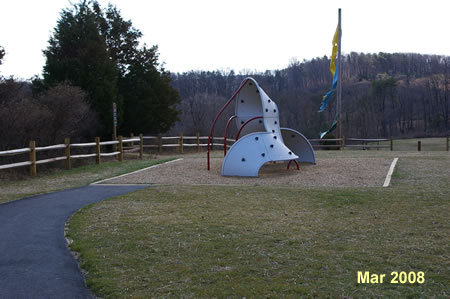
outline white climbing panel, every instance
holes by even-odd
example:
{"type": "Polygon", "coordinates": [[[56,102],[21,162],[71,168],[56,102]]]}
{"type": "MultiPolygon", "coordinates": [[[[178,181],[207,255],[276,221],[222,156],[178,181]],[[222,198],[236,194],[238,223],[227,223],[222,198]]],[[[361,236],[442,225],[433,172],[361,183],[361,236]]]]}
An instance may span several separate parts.
{"type": "Polygon", "coordinates": [[[281,132],[285,145],[293,151],[298,157],[296,160],[298,162],[306,162],[310,163],[315,164],[315,156],[314,151],[312,146],[305,136],[297,131],[293,129],[287,128],[281,128],[281,132]]]}
{"type": "Polygon", "coordinates": [[[277,138],[275,140],[276,135],[269,132],[255,132],[247,135],[239,139],[228,151],[222,165],[222,175],[227,176],[249,176],[254,177],[258,176],[259,169],[266,163],[272,161],[281,161],[297,159],[298,157],[277,138]]]}
{"type": "Polygon", "coordinates": [[[246,78],[236,97],[235,108],[236,122],[237,128],[240,128],[239,138],[228,151],[222,165],[222,175],[227,176],[258,176],[259,169],[266,163],[272,161],[287,161],[294,160],[302,162],[306,162],[315,163],[314,152],[311,145],[305,137],[297,131],[290,129],[280,128],[279,113],[277,105],[264,91],[253,78],[246,78]]]}

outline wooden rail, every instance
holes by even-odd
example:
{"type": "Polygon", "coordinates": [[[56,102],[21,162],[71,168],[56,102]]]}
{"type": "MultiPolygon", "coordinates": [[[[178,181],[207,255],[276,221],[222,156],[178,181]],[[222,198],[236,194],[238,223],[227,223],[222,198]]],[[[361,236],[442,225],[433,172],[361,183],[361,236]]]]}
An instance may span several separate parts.
{"type": "MultiPolygon", "coordinates": [[[[162,152],[164,148],[177,148],[179,153],[184,153],[185,148],[191,148],[196,147],[198,153],[202,147],[207,147],[208,143],[202,143],[202,141],[208,141],[208,136],[200,136],[197,132],[197,136],[184,136],[181,134],[178,136],[143,136],[143,140],[149,140],[153,142],[153,144],[147,144],[143,145],[143,148],[149,148],[158,149],[159,152],[162,152]]],[[[336,139],[309,139],[315,149],[328,148],[335,148],[342,149],[347,147],[350,148],[360,148],[364,149],[377,148],[389,148],[393,151],[393,143],[392,139],[370,139],[348,138],[340,138],[336,139]],[[389,142],[389,145],[380,145],[379,142],[389,142]],[[348,142],[359,142],[362,144],[348,144],[348,142]],[[326,144],[331,142],[335,144],[326,144]]],[[[224,148],[225,146],[228,148],[236,141],[234,139],[219,137],[210,137],[211,141],[210,145],[212,148],[217,147],[224,148]]],[[[131,146],[129,151],[133,150],[131,146]]],[[[136,152],[137,148],[133,148],[136,152]]]]}
{"type": "Polygon", "coordinates": [[[134,138],[124,139],[120,135],[118,141],[108,141],[100,142],[100,138],[96,136],[95,142],[83,143],[70,143],[70,138],[65,138],[64,144],[60,144],[47,146],[37,147],[35,141],[30,141],[28,148],[17,149],[2,151],[0,151],[0,157],[5,156],[14,156],[22,154],[29,153],[29,160],[25,161],[1,165],[0,166],[0,170],[20,167],[29,166],[30,176],[35,176],[37,172],[37,165],[45,164],[53,162],[65,160],[66,161],[65,165],[67,169],[71,169],[71,159],[77,159],[90,158],[95,157],[97,164],[101,163],[101,157],[117,156],[118,160],[122,162],[124,151],[123,144],[133,143],[134,142],[139,141],[141,146],[140,157],[142,160],[143,150],[142,152],[143,139],[141,134],[140,138],[134,138]],[[64,155],[45,159],[38,160],[36,157],[36,152],[42,152],[51,151],[54,150],[64,150],[64,155]],[[71,149],[76,148],[91,148],[95,146],[95,153],[81,154],[71,154],[71,149]],[[102,152],[100,147],[108,145],[118,145],[119,150],[112,152],[102,152]]]}
{"type": "MultiPolygon", "coordinates": [[[[151,148],[156,149],[161,153],[164,148],[176,148],[180,154],[184,153],[185,148],[196,148],[196,152],[200,152],[202,147],[208,147],[208,139],[210,139],[210,145],[211,150],[215,147],[226,148],[230,148],[235,141],[235,139],[226,138],[224,143],[224,137],[215,137],[201,136],[198,132],[195,136],[184,136],[181,134],[178,136],[144,136],[141,133],[138,137],[131,134],[131,137],[125,139],[119,135],[118,140],[106,141],[100,141],[100,137],[96,137],[94,142],[82,143],[70,143],[70,138],[65,138],[64,144],[37,147],[34,141],[30,141],[29,147],[25,148],[0,151],[0,157],[7,156],[14,156],[24,154],[29,154],[28,161],[17,162],[8,164],[0,165],[0,170],[5,169],[28,166],[30,169],[30,176],[36,176],[36,166],[48,163],[65,160],[65,168],[70,169],[72,159],[96,158],[96,164],[100,164],[102,157],[112,157],[116,156],[119,161],[123,161],[125,153],[139,153],[139,158],[142,159],[145,148],[151,148]],[[37,160],[35,155],[39,152],[54,151],[56,150],[63,150],[63,155],[45,159],[37,160]],[[73,148],[93,148],[93,152],[82,154],[71,154],[73,148]],[[102,151],[103,146],[114,145],[118,149],[111,152],[102,151]],[[145,141],[153,142],[153,144],[145,144],[145,141]],[[124,146],[125,143],[130,146],[124,146]]],[[[341,149],[348,148],[369,149],[374,148],[378,149],[383,148],[388,148],[393,152],[393,139],[372,139],[350,138],[340,138],[336,139],[309,139],[314,149],[333,148],[341,149]],[[388,142],[388,144],[378,144],[381,142],[388,142]],[[348,144],[357,142],[359,144],[348,144]]],[[[449,137],[446,137],[446,150],[449,151],[449,137]]]]}
{"type": "Polygon", "coordinates": [[[362,148],[363,150],[373,148],[388,148],[393,152],[393,138],[387,139],[372,139],[352,138],[348,138],[342,137],[344,138],[330,139],[309,139],[309,140],[314,148],[336,148],[340,149],[349,148],[362,148]],[[380,145],[379,142],[389,142],[389,145],[380,145]],[[348,144],[348,142],[359,142],[362,144],[348,144]],[[320,144],[316,144],[317,141],[320,144]]]}

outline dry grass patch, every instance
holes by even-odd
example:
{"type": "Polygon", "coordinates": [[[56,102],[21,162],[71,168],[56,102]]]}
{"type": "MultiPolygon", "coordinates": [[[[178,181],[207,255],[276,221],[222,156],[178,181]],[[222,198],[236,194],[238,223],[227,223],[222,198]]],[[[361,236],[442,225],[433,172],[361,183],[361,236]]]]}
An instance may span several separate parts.
{"type": "MultiPolygon", "coordinates": [[[[108,200],[82,210],[71,219],[69,234],[74,241],[72,248],[81,253],[82,267],[88,271],[88,284],[98,296],[117,298],[178,297],[190,298],[229,297],[429,297],[447,297],[450,291],[448,280],[450,276],[449,249],[450,226],[448,221],[450,192],[449,183],[450,156],[446,153],[427,153],[360,151],[318,152],[318,161],[333,160],[359,161],[355,166],[363,168],[380,158],[391,162],[393,157],[400,157],[390,188],[356,187],[337,187],[270,186],[261,184],[259,179],[247,185],[228,185],[224,186],[173,184],[153,187],[108,200]],[[425,284],[389,284],[391,271],[424,271],[425,284]],[[357,284],[357,271],[386,274],[388,282],[383,284],[357,284]]],[[[191,160],[206,168],[203,155],[191,155],[191,160]]],[[[186,176],[196,176],[196,168],[187,169],[186,176]]],[[[177,181],[184,172],[171,173],[173,181],[177,181]]],[[[343,173],[337,171],[334,175],[337,181],[343,173]]],[[[280,176],[289,176],[296,171],[290,171],[280,176]]],[[[279,177],[282,170],[273,169],[279,177]]],[[[267,177],[271,175],[270,171],[263,174],[267,177]]]]}
{"type": "Polygon", "coordinates": [[[297,297],[301,296],[336,297],[348,296],[355,297],[411,297],[448,296],[449,261],[448,190],[417,192],[410,189],[380,188],[315,190],[286,187],[243,186],[239,187],[215,186],[158,186],[102,202],[82,211],[73,217],[70,223],[70,236],[74,241],[72,248],[81,253],[82,265],[88,272],[88,284],[98,295],[108,297],[297,297]],[[393,271],[424,271],[426,283],[407,285],[357,285],[357,270],[389,274],[393,271]]]}
{"type": "Polygon", "coordinates": [[[0,180],[0,203],[14,200],[28,196],[55,191],[83,186],[105,178],[116,176],[143,168],[158,164],[163,162],[172,160],[171,156],[162,159],[142,160],[128,160],[121,162],[105,162],[99,165],[93,164],[74,168],[70,170],[56,169],[51,170],[45,173],[39,173],[37,177],[25,177],[21,179],[0,180]]]}

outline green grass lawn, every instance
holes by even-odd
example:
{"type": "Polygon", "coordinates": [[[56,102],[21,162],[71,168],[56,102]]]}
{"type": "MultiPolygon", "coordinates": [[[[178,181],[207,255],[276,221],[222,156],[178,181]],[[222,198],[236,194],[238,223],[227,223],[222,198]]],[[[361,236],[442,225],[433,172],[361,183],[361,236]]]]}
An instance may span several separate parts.
{"type": "Polygon", "coordinates": [[[113,162],[105,162],[98,165],[92,164],[70,169],[71,170],[59,169],[53,169],[43,173],[39,172],[36,177],[25,177],[21,179],[0,180],[0,203],[14,200],[33,195],[83,186],[104,179],[137,170],[167,161],[171,160],[174,158],[168,157],[163,159],[141,160],[126,160],[122,162],[115,161],[113,162]]]}
{"type": "Polygon", "coordinates": [[[391,186],[387,188],[312,188],[243,186],[157,186],[118,197],[87,207],[73,216],[69,223],[69,237],[73,240],[72,249],[81,253],[81,266],[88,272],[87,284],[98,295],[106,298],[189,297],[258,297],[448,297],[450,290],[449,236],[450,160],[448,153],[396,153],[380,151],[326,151],[317,153],[318,159],[329,155],[356,156],[390,155],[400,157],[391,186]],[[390,284],[392,271],[424,272],[425,283],[390,284]],[[357,284],[358,270],[387,275],[384,284],[357,284]]]}

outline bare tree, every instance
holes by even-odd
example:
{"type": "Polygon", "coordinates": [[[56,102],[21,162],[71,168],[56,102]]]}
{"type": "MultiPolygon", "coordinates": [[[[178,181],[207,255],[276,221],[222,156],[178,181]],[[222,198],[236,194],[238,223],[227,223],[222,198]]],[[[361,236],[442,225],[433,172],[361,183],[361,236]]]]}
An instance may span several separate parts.
{"type": "Polygon", "coordinates": [[[29,83],[17,81],[13,79],[0,81],[0,149],[4,150],[14,148],[19,148],[27,146],[29,140],[35,140],[40,145],[62,143],[65,137],[74,137],[79,140],[85,137],[92,139],[92,136],[96,130],[97,123],[95,115],[90,109],[85,100],[85,95],[80,88],[67,85],[59,85],[52,88],[42,95],[37,99],[33,98],[31,92],[31,87],[29,83]]]}
{"type": "Polygon", "coordinates": [[[38,99],[40,105],[49,112],[49,116],[45,143],[49,143],[62,142],[65,137],[93,137],[93,134],[97,131],[98,123],[94,113],[90,108],[86,99],[88,95],[78,87],[71,86],[67,84],[60,84],[50,89],[38,99]]]}

